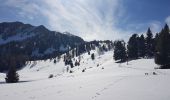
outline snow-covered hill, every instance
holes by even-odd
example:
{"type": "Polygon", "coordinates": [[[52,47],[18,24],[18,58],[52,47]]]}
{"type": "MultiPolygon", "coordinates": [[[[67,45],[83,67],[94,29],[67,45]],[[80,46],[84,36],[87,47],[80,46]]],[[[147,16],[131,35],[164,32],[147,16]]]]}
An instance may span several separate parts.
{"type": "Polygon", "coordinates": [[[9,99],[18,100],[69,100],[128,100],[169,100],[170,96],[170,70],[153,69],[158,66],[154,64],[154,59],[142,59],[131,61],[127,63],[118,64],[112,59],[113,53],[112,51],[107,52],[99,56],[95,51],[91,51],[95,53],[95,61],[91,60],[91,56],[86,53],[86,54],[81,55],[81,66],[77,67],[72,68],[74,69],[68,68],[74,72],[72,73],[68,73],[62,58],[55,64],[53,60],[30,62],[29,64],[19,71],[20,77],[20,83],[6,84],[4,80],[5,75],[1,73],[0,76],[0,99],[5,100],[11,100],[9,99]],[[48,76],[52,73],[55,77],[49,79],[48,76]],[[152,75],[154,71],[157,75],[152,75]],[[85,72],[81,72],[84,68],[85,72]]]}

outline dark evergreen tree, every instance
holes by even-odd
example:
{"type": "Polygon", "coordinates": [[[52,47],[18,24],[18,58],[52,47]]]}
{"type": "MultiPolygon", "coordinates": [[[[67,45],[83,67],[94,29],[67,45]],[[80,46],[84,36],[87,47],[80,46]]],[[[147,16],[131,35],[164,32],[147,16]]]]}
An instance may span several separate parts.
{"type": "Polygon", "coordinates": [[[75,54],[76,50],[74,49],[70,52],[72,52],[72,58],[76,57],[75,56],[75,54]]]}
{"type": "Polygon", "coordinates": [[[127,59],[126,54],[126,50],[125,43],[122,39],[121,41],[119,40],[118,40],[114,42],[114,54],[113,58],[116,60],[120,60],[122,62],[126,61],[126,57],[127,59]]]}
{"type": "MultiPolygon", "coordinates": [[[[156,46],[159,38],[159,33],[156,33],[154,40],[155,44],[156,46]]],[[[155,47],[155,49],[156,49],[156,48],[155,47]]]]}
{"type": "Polygon", "coordinates": [[[80,64],[81,63],[76,60],[75,62],[75,66],[79,66],[80,64]]]}
{"type": "Polygon", "coordinates": [[[102,47],[102,48],[106,53],[108,50],[104,44],[102,47]]]}
{"type": "Polygon", "coordinates": [[[146,34],[147,35],[146,38],[145,42],[146,40],[146,56],[149,58],[153,57],[154,53],[153,39],[153,35],[150,29],[149,27],[146,34]]]}
{"type": "Polygon", "coordinates": [[[54,61],[55,65],[57,61],[56,60],[55,58],[54,61]]]}
{"type": "Polygon", "coordinates": [[[145,39],[143,34],[139,37],[138,44],[138,55],[139,57],[143,57],[144,59],[145,55],[145,39]]]}
{"type": "Polygon", "coordinates": [[[79,49],[78,45],[75,49],[76,55],[76,57],[79,56],[79,49]]]}
{"type": "Polygon", "coordinates": [[[95,56],[93,52],[91,55],[91,59],[94,60],[95,58],[95,56]]]}
{"type": "Polygon", "coordinates": [[[17,72],[16,71],[16,65],[15,58],[13,58],[10,60],[10,64],[11,66],[7,74],[6,73],[6,78],[5,79],[7,83],[15,83],[19,81],[19,76],[17,72]]]}
{"type": "Polygon", "coordinates": [[[137,34],[133,34],[130,38],[128,42],[127,48],[128,50],[128,58],[131,59],[137,59],[138,57],[138,35],[137,34]]]}
{"type": "Polygon", "coordinates": [[[74,66],[72,60],[70,60],[69,63],[71,68],[75,67],[74,66]]]}
{"type": "Polygon", "coordinates": [[[90,51],[88,51],[88,55],[90,55],[90,51]]]}
{"type": "Polygon", "coordinates": [[[153,47],[154,57],[156,53],[157,52],[156,49],[157,44],[159,37],[159,33],[156,33],[155,38],[153,40],[153,47]]]}
{"type": "Polygon", "coordinates": [[[160,33],[157,40],[156,51],[155,59],[155,63],[161,65],[161,68],[170,68],[170,43],[169,45],[170,41],[170,35],[169,31],[170,33],[168,25],[166,24],[164,28],[160,33]]]}

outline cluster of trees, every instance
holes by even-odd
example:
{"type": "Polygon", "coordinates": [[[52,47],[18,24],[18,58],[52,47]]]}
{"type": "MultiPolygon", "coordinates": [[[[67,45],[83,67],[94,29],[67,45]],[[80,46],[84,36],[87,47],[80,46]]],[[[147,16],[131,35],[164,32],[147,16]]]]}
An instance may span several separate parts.
{"type": "Polygon", "coordinates": [[[170,68],[170,43],[169,45],[170,41],[170,32],[169,27],[166,23],[165,27],[161,30],[161,32],[156,35],[156,42],[157,40],[156,44],[156,48],[155,51],[156,49],[155,58],[155,63],[161,65],[161,68],[166,69],[166,68],[170,68]]]}
{"type": "Polygon", "coordinates": [[[138,34],[133,34],[130,38],[128,42],[127,49],[127,51],[128,59],[132,60],[131,59],[146,58],[152,58],[154,57],[155,47],[155,38],[153,38],[153,34],[150,29],[150,27],[147,31],[146,36],[145,38],[143,34],[140,36],[136,35],[138,34]]]}
{"type": "Polygon", "coordinates": [[[97,47],[98,54],[100,55],[107,51],[112,49],[113,48],[113,44],[112,41],[106,40],[108,41],[95,41],[87,42],[77,45],[76,48],[70,49],[65,53],[64,58],[65,65],[70,65],[71,69],[72,68],[75,66],[79,66],[80,64],[81,58],[81,54],[86,53],[86,52],[90,55],[91,55],[92,60],[96,59],[95,58],[94,52],[93,54],[90,54],[90,53],[91,50],[95,50],[97,47]],[[73,58],[77,57],[78,58],[77,60],[73,58]]]}
{"type": "Polygon", "coordinates": [[[152,58],[154,56],[155,46],[155,38],[153,38],[153,35],[150,29],[150,27],[147,31],[146,36],[145,38],[143,34],[139,36],[138,34],[134,34],[130,37],[127,44],[127,47],[125,42],[123,41],[125,40],[118,40],[114,42],[114,56],[113,56],[115,60],[121,60],[121,62],[123,62],[127,60],[131,60],[141,58],[152,58]]]}
{"type": "Polygon", "coordinates": [[[127,57],[126,53],[125,42],[122,40],[118,40],[114,42],[114,56],[113,56],[115,60],[120,60],[122,62],[126,61],[127,57]]]}
{"type": "Polygon", "coordinates": [[[135,59],[142,58],[155,58],[155,63],[161,65],[161,68],[170,68],[170,33],[169,26],[166,24],[164,28],[158,34],[157,32],[154,38],[153,35],[153,34],[149,27],[146,34],[146,36],[145,38],[143,34],[139,36],[138,34],[133,34],[130,38],[126,46],[125,42],[122,40],[118,40],[114,42],[114,54],[113,58],[116,60],[120,60],[122,62],[135,59]]]}

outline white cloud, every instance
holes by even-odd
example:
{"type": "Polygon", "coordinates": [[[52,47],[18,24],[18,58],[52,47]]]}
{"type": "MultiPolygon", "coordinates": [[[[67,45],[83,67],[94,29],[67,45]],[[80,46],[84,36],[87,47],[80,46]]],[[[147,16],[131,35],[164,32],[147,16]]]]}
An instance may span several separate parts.
{"type": "Polygon", "coordinates": [[[18,16],[19,14],[22,18],[23,17],[31,19],[34,19],[34,16],[36,16],[38,11],[40,10],[39,6],[37,4],[30,2],[28,1],[30,0],[5,0],[7,1],[3,2],[5,6],[7,6],[11,8],[13,11],[13,9],[20,10],[18,12],[18,16]]]}
{"type": "Polygon", "coordinates": [[[52,29],[62,31],[68,31],[73,33],[82,37],[86,40],[103,39],[112,39],[121,38],[121,35],[123,34],[120,34],[121,30],[117,29],[115,24],[118,23],[120,15],[121,16],[123,12],[123,10],[121,8],[120,0],[48,0],[50,1],[44,0],[43,4],[47,6],[46,7],[42,12],[43,14],[48,17],[48,22],[52,29]]]}
{"type": "Polygon", "coordinates": [[[161,22],[157,21],[151,21],[153,22],[149,23],[149,25],[153,33],[157,33],[161,31],[161,22]]]}
{"type": "MultiPolygon", "coordinates": [[[[150,27],[153,32],[154,33],[159,32],[161,29],[161,23],[158,21],[154,21],[142,23],[136,23],[130,22],[132,23],[125,24],[125,30],[119,29],[121,28],[116,26],[121,22],[125,22],[128,20],[128,16],[125,16],[126,12],[123,5],[123,0],[7,0],[4,2],[4,6],[5,5],[18,10],[18,16],[28,19],[36,21],[35,17],[39,19],[43,18],[44,21],[44,17],[47,23],[44,23],[44,25],[53,30],[63,32],[67,31],[72,33],[73,34],[80,36],[86,40],[103,39],[108,39],[112,40],[119,39],[128,39],[129,35],[136,33],[135,30],[140,34],[146,32],[148,26],[149,27],[150,27]]],[[[170,16],[166,18],[165,22],[169,24],[170,26],[170,16]]],[[[41,22],[43,21],[38,21],[41,22]]]]}
{"type": "Polygon", "coordinates": [[[170,16],[168,16],[165,21],[170,27],[170,16]]]}
{"type": "Polygon", "coordinates": [[[116,27],[116,24],[121,20],[120,17],[124,14],[124,10],[122,4],[122,0],[33,0],[35,1],[29,0],[6,0],[5,4],[11,7],[21,10],[17,13],[22,17],[28,18],[33,20],[35,16],[39,16],[43,15],[47,20],[47,23],[50,29],[62,32],[67,31],[72,33],[73,34],[80,36],[86,40],[103,39],[108,39],[113,40],[126,37],[130,31],[124,31],[116,27]]]}

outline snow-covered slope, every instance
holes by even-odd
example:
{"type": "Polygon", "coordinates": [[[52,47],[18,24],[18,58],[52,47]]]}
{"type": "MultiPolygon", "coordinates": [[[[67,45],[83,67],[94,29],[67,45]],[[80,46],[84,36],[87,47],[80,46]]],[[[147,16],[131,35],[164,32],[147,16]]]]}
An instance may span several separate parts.
{"type": "Polygon", "coordinates": [[[9,99],[18,100],[57,100],[101,100],[170,100],[170,70],[166,70],[154,69],[158,65],[155,65],[153,59],[142,59],[131,61],[127,64],[128,63],[116,64],[112,57],[113,55],[112,51],[108,52],[103,55],[98,56],[94,50],[95,56],[95,61],[91,60],[91,56],[87,54],[83,54],[81,57],[81,65],[72,69],[73,73],[68,73],[64,65],[62,57],[59,62],[54,65],[53,60],[30,62],[26,67],[19,71],[20,77],[20,83],[8,84],[4,83],[4,79],[5,75],[1,73],[0,76],[0,99],[5,100],[11,100],[9,99]],[[54,74],[55,77],[50,79],[47,77],[51,74],[54,74]],[[86,68],[85,72],[81,71],[86,68]],[[157,75],[153,75],[154,71],[157,75]]]}

